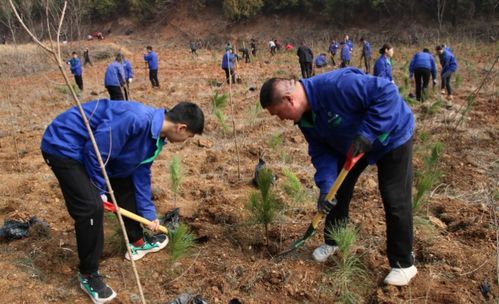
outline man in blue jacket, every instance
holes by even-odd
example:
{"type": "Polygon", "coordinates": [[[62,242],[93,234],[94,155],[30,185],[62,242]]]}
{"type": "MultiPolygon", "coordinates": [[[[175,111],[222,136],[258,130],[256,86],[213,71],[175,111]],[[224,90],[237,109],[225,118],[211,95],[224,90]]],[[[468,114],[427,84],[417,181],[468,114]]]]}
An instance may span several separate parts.
{"type": "Polygon", "coordinates": [[[449,48],[440,45],[436,47],[436,52],[440,55],[442,68],[441,73],[441,84],[442,94],[446,93],[445,88],[447,91],[448,97],[451,101],[453,98],[451,84],[451,78],[452,74],[456,72],[457,68],[457,62],[453,54],[449,48]]]}
{"type": "Polygon", "coordinates": [[[125,88],[125,98],[126,100],[130,100],[130,93],[129,91],[130,85],[133,80],[133,69],[131,64],[124,56],[123,59],[123,65],[125,76],[126,83],[125,88]]]}
{"type": "Polygon", "coordinates": [[[329,53],[330,51],[333,66],[337,66],[336,65],[334,58],[336,54],[339,47],[338,43],[334,40],[333,40],[330,45],[329,48],[329,53]]]}
{"type": "Polygon", "coordinates": [[[419,52],[414,55],[410,63],[409,68],[409,78],[412,78],[414,74],[416,89],[416,99],[421,102],[422,96],[426,96],[426,93],[422,95],[422,91],[426,92],[429,83],[430,75],[431,74],[433,82],[434,87],[436,83],[436,67],[434,59],[428,48],[424,48],[422,52],[419,52]]]}
{"type": "MultiPolygon", "coordinates": [[[[118,204],[125,209],[138,214],[153,222],[148,228],[156,232],[160,224],[156,215],[156,209],[151,200],[151,169],[152,163],[167,142],[181,142],[203,132],[204,118],[202,110],[195,104],[188,102],[181,102],[170,110],[153,108],[136,102],[112,101],[105,99],[83,103],[84,113],[88,118],[113,188],[118,204]]],[[[41,142],[42,155],[58,179],[69,213],[75,222],[75,229],[79,260],[79,271],[78,276],[81,288],[91,297],[94,303],[104,303],[114,298],[116,294],[104,281],[98,270],[104,242],[103,221],[103,202],[107,201],[107,188],[98,163],[97,157],[77,107],[74,107],[59,115],[46,129],[41,142]]],[[[125,258],[136,260],[151,252],[156,252],[167,246],[168,240],[167,235],[161,234],[150,237],[144,236],[142,227],[137,222],[124,218],[127,233],[130,241],[132,256],[125,254],[125,258]]]]}
{"type": "Polygon", "coordinates": [[[322,53],[317,56],[315,60],[315,65],[317,68],[321,68],[327,66],[328,62],[327,63],[327,58],[325,53],[322,53]]]}
{"type": "Polygon", "coordinates": [[[235,74],[234,67],[235,69],[235,63],[236,57],[234,53],[233,55],[233,48],[231,47],[227,47],[222,59],[221,68],[225,71],[227,84],[228,83],[232,83],[232,84],[236,83],[235,74]]]}
{"type": "Polygon", "coordinates": [[[105,77],[104,82],[105,86],[109,93],[111,100],[125,100],[125,97],[123,93],[123,88],[126,82],[125,73],[123,65],[123,57],[121,53],[119,53],[114,61],[110,64],[108,66],[105,73],[105,77]]]}
{"type": "Polygon", "coordinates": [[[341,53],[341,66],[342,68],[346,67],[350,65],[351,57],[351,50],[348,44],[344,42],[342,42],[340,43],[341,53]]]}
{"type": "Polygon", "coordinates": [[[144,53],[144,59],[148,66],[149,70],[149,78],[151,82],[153,88],[158,88],[160,87],[158,77],[158,58],[155,52],[153,51],[152,46],[147,46],[146,49],[146,53],[144,53]]]}
{"type": "Polygon", "coordinates": [[[71,72],[74,76],[75,81],[81,92],[82,89],[83,91],[82,69],[81,62],[76,52],[72,52],[72,58],[66,62],[70,65],[70,68],[71,72]]]}
{"type": "Polygon", "coordinates": [[[370,73],[370,69],[371,59],[372,53],[370,43],[362,37],[360,40],[363,46],[360,60],[364,59],[365,71],[368,75],[370,73]]]}
{"type": "MultiPolygon", "coordinates": [[[[385,211],[387,230],[387,255],[392,270],[385,279],[385,283],[399,286],[407,285],[418,271],[413,264],[412,245],[413,239],[411,194],[412,186],[412,138],[415,126],[413,114],[399,94],[397,88],[386,79],[370,76],[355,68],[344,68],[299,81],[291,79],[273,78],[266,81],[260,90],[260,104],[272,114],[282,119],[292,120],[298,125],[309,145],[308,151],[316,171],[314,179],[320,190],[320,195],[317,205],[317,211],[327,213],[325,227],[326,231],[345,222],[348,218],[350,202],[357,179],[369,164],[376,164],[378,168],[378,181],[385,211]],[[334,200],[327,202],[325,198],[343,165],[348,154],[356,155],[366,153],[351,170],[341,186],[334,200]]],[[[325,243],[313,251],[313,256],[316,261],[323,262],[338,249],[334,240],[325,232],[325,243]]]]}

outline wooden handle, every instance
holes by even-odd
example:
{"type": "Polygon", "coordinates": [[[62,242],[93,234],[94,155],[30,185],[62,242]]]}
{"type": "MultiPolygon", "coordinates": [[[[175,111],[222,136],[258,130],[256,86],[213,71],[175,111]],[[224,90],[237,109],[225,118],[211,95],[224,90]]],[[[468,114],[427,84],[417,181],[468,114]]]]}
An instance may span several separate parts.
{"type": "MultiPolygon", "coordinates": [[[[121,215],[145,225],[150,225],[152,222],[142,217],[125,209],[121,208],[119,208],[119,213],[120,211],[121,215]]],[[[116,212],[116,209],[114,205],[110,202],[104,202],[104,208],[109,211],[114,212],[116,212]]],[[[159,229],[160,231],[166,234],[168,233],[168,229],[160,224],[159,229]]]]}

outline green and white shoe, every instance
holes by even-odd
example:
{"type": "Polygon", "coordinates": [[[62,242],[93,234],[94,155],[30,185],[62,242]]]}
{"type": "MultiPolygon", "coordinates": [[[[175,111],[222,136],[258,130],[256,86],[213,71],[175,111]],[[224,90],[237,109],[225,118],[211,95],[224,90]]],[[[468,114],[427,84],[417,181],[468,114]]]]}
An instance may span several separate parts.
{"type": "MultiPolygon", "coordinates": [[[[141,246],[135,246],[131,243],[130,245],[133,261],[138,260],[142,258],[147,254],[152,252],[156,252],[162,249],[167,245],[169,240],[167,234],[159,234],[149,237],[144,237],[144,244],[141,246]]],[[[124,255],[127,260],[131,260],[128,252],[124,255]]]]}
{"type": "Polygon", "coordinates": [[[112,288],[107,285],[103,280],[102,276],[97,272],[89,275],[85,275],[85,276],[78,272],[78,278],[80,283],[80,287],[89,295],[94,304],[100,304],[105,303],[114,299],[117,295],[112,288]]]}

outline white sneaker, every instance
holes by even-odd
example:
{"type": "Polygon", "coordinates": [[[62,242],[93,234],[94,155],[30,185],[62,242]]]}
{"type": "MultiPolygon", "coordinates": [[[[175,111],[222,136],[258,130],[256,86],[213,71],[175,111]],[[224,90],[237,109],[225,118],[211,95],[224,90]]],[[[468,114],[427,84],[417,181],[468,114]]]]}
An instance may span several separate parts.
{"type": "Polygon", "coordinates": [[[408,285],[410,281],[417,273],[417,269],[414,265],[406,268],[392,268],[391,272],[388,274],[384,280],[385,285],[386,284],[398,286],[403,286],[408,285]]]}
{"type": "Polygon", "coordinates": [[[333,246],[326,244],[322,244],[322,245],[318,247],[314,250],[312,255],[315,261],[320,262],[325,262],[329,256],[333,255],[338,248],[337,246],[333,246]]]}

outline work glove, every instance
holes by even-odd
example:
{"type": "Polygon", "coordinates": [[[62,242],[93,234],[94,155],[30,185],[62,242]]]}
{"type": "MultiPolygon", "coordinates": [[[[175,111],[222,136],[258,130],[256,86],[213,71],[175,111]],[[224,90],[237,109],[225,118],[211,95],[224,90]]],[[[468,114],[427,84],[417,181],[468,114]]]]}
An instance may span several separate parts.
{"type": "Polygon", "coordinates": [[[106,194],[101,194],[100,196],[103,202],[108,202],[108,199],[106,194]]]}
{"type": "Polygon", "coordinates": [[[129,78],[128,81],[128,83],[132,83],[132,78],[129,78]]]}
{"type": "Polygon", "coordinates": [[[369,152],[372,148],[372,144],[369,140],[364,137],[360,135],[358,135],[353,139],[351,149],[352,157],[355,157],[360,154],[363,153],[369,152]]]}
{"type": "Polygon", "coordinates": [[[321,194],[317,202],[317,211],[327,215],[331,210],[337,203],[336,198],[330,201],[326,200],[326,198],[327,194],[321,194]]]}
{"type": "Polygon", "coordinates": [[[437,83],[437,80],[435,79],[433,79],[433,87],[435,87],[437,83]]]}

